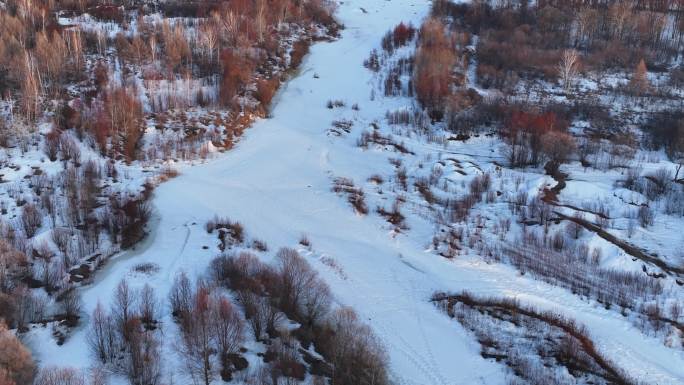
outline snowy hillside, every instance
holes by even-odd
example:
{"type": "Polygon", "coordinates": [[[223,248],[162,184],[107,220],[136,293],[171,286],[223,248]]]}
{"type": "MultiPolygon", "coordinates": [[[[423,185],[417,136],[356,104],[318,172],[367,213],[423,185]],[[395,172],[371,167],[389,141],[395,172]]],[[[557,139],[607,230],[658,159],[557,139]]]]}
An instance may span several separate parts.
{"type": "MultiPolygon", "coordinates": [[[[431,0],[343,1],[339,3],[334,16],[344,28],[337,39],[314,43],[295,74],[277,91],[267,118],[258,118],[234,145],[217,152],[212,144],[194,161],[175,161],[173,173],[156,161],[119,164],[126,176],[106,179],[108,184],[130,184],[137,193],[150,173],[156,176],[146,237],[124,252],[108,241],[99,246],[112,254],[77,291],[81,299],[78,326],[66,328],[57,320],[30,323],[20,339],[28,346],[38,367],[73,367],[80,375],[105,374],[109,384],[127,384],[130,374],[115,370],[116,358],[94,372],[98,359],[93,354],[92,328],[101,309],[115,308],[124,279],[139,307],[152,288],[157,304],[154,318],[143,328],[155,334],[154,352],[161,358],[154,384],[204,383],[192,374],[182,348],[185,326],[167,300],[175,289],[174,283],[183,272],[191,280],[216,281],[216,257],[251,253],[267,267],[282,264],[281,248],[294,248],[331,290],[330,312],[349,307],[372,332],[387,353],[390,382],[403,385],[510,384],[538,369],[546,383],[684,384],[683,315],[668,312],[683,303],[684,262],[681,209],[655,216],[648,226],[639,226],[639,208],[646,195],[618,185],[626,178],[627,169],[587,167],[577,158],[561,164],[562,177],[550,175],[541,167],[509,168],[503,139],[491,132],[460,138],[425,116],[413,115],[418,102],[403,86],[411,76],[399,71],[399,90],[388,94],[385,76],[416,51],[415,37],[378,59],[376,71],[368,68],[369,53],[382,51],[382,37],[402,22],[418,26],[431,14],[431,0]],[[573,357],[577,372],[567,366],[555,349],[573,357]],[[656,320],[648,318],[647,306],[663,307],[656,320]],[[471,198],[460,219],[455,207],[471,198]],[[569,252],[582,249],[586,259],[573,259],[569,252]],[[563,343],[576,349],[566,353],[563,343]]],[[[334,364],[319,347],[294,338],[299,323],[284,310],[278,322],[279,338],[262,338],[244,329],[229,378],[235,384],[329,383],[327,371],[315,372],[313,361],[335,370],[334,364]],[[287,345],[304,372],[301,377],[285,374],[272,381],[259,371],[276,366],[266,360],[276,344],[287,345]]],[[[638,150],[634,156],[644,176],[654,177],[659,169],[675,170],[677,166],[661,151],[638,150]]],[[[245,318],[245,301],[234,287],[212,286],[211,298],[227,298],[245,318]]],[[[8,163],[32,162],[9,151],[8,163]]],[[[90,24],[86,18],[64,18],[60,22],[90,24]]],[[[8,172],[0,173],[14,181],[31,177],[8,172]]],[[[206,383],[218,384],[227,379],[222,372],[206,383]]],[[[475,88],[475,69],[463,76],[475,88]]],[[[479,89],[480,97],[495,96],[496,91],[479,89]]],[[[189,110],[201,120],[205,110],[189,110]]],[[[0,190],[17,197],[6,186],[0,183],[0,190]]],[[[101,194],[120,190],[108,187],[101,194]]],[[[465,46],[478,46],[476,38],[465,46]]]]}

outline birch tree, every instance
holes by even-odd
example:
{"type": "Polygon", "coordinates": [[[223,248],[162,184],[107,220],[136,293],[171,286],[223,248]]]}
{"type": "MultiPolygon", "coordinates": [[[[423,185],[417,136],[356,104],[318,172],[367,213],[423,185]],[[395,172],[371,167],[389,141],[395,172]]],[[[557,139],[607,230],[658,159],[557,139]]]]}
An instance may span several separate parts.
{"type": "Polygon", "coordinates": [[[569,89],[578,72],[579,56],[577,51],[573,49],[568,49],[564,51],[560,61],[557,68],[561,81],[562,81],[564,90],[567,92],[569,89]]]}

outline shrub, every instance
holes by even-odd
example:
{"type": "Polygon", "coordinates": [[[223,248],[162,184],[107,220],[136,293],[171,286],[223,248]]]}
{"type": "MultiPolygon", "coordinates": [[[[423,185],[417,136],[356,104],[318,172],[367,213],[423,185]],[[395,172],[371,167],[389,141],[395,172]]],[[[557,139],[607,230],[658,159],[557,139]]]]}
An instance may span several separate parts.
{"type": "Polygon", "coordinates": [[[185,273],[183,272],[177,274],[175,278],[169,294],[169,301],[171,305],[172,314],[176,317],[185,317],[190,312],[191,304],[191,299],[193,294],[193,290],[189,279],[185,273]]]}
{"type": "Polygon", "coordinates": [[[301,64],[304,57],[308,54],[309,50],[310,43],[305,40],[299,40],[293,44],[292,50],[290,52],[290,68],[298,68],[301,64]]]}
{"type": "Polygon", "coordinates": [[[115,200],[111,207],[116,217],[116,221],[115,228],[120,232],[121,238],[121,247],[124,249],[130,248],[142,239],[145,234],[145,227],[151,216],[151,208],[148,202],[142,198],[133,198],[126,196],[119,201],[115,200]]]}
{"type": "Polygon", "coordinates": [[[526,383],[571,383],[580,377],[591,383],[610,383],[635,384],[634,380],[597,350],[586,329],[575,322],[550,312],[543,312],[527,307],[522,306],[514,299],[477,298],[465,292],[454,295],[435,293],[432,300],[451,317],[456,319],[467,329],[473,332],[481,347],[481,355],[486,358],[505,358],[504,362],[515,376],[526,383]],[[530,347],[529,354],[517,354],[521,342],[530,347]]]}
{"type": "Polygon", "coordinates": [[[262,240],[258,239],[253,239],[252,242],[252,248],[253,248],[258,251],[263,252],[269,251],[268,250],[268,246],[266,242],[262,240]]]}
{"type": "Polygon", "coordinates": [[[27,348],[17,339],[15,335],[8,330],[4,323],[0,323],[0,380],[3,376],[9,380],[7,384],[24,385],[31,385],[33,382],[35,367],[31,354],[27,348]]]}
{"type": "Polygon", "coordinates": [[[279,81],[276,77],[271,79],[261,79],[257,81],[257,88],[256,97],[259,102],[266,108],[270,105],[271,101],[275,94],[279,85],[279,81]]]}
{"type": "Polygon", "coordinates": [[[33,237],[41,226],[43,217],[41,212],[39,210],[34,204],[29,203],[22,206],[21,220],[21,224],[24,231],[25,235],[29,238],[33,237]]]}
{"type": "Polygon", "coordinates": [[[337,193],[342,194],[346,194],[348,202],[353,206],[357,213],[366,215],[368,212],[368,208],[365,202],[365,194],[361,188],[356,188],[352,180],[348,178],[341,178],[335,178],[332,190],[337,193]]]}
{"type": "Polygon", "coordinates": [[[299,244],[305,247],[310,247],[311,245],[311,244],[310,240],[306,234],[302,234],[302,235],[299,240],[299,244]]]}
{"type": "Polygon", "coordinates": [[[319,338],[317,342],[317,349],[328,359],[335,369],[332,380],[335,384],[350,385],[370,383],[380,385],[389,383],[387,368],[388,362],[387,354],[379,341],[368,326],[361,323],[354,311],[348,308],[341,308],[334,313],[328,322],[327,326],[329,333],[325,339],[319,338]]]}
{"type": "Polygon", "coordinates": [[[44,144],[44,151],[48,158],[53,162],[57,160],[59,149],[59,144],[60,132],[54,128],[46,134],[44,144]]]}

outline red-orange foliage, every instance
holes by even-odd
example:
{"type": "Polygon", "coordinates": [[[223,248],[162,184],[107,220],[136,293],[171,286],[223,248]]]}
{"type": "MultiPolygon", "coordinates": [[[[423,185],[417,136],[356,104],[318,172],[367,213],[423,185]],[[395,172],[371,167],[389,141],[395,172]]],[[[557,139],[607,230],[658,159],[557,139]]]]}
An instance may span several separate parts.
{"type": "Polygon", "coordinates": [[[249,81],[253,72],[254,66],[253,61],[244,55],[232,50],[225,50],[220,57],[224,68],[222,81],[220,89],[220,100],[223,105],[227,106],[231,105],[235,96],[237,96],[249,81]]]}
{"type": "Polygon", "coordinates": [[[410,24],[407,25],[402,22],[395,27],[392,34],[394,46],[397,47],[405,45],[408,41],[412,39],[415,34],[415,28],[410,24]]]}
{"type": "Polygon", "coordinates": [[[256,97],[262,105],[262,108],[267,108],[276,92],[279,85],[279,81],[276,77],[271,79],[261,79],[257,81],[257,90],[256,97]]]}
{"type": "Polygon", "coordinates": [[[511,130],[519,130],[524,132],[537,133],[540,135],[551,130],[565,130],[568,123],[559,118],[557,114],[553,112],[534,113],[517,110],[512,112],[507,124],[507,127],[511,130]]]}
{"type": "Polygon", "coordinates": [[[450,94],[452,83],[451,73],[456,61],[450,38],[445,32],[445,27],[442,22],[436,19],[429,19],[422,27],[420,33],[420,43],[415,58],[414,82],[417,99],[427,109],[433,118],[440,119],[442,115],[446,97],[450,94]]]}
{"type": "Polygon", "coordinates": [[[290,53],[290,65],[289,63],[290,68],[294,68],[298,67],[301,63],[304,57],[309,51],[309,42],[305,41],[301,41],[294,43],[292,49],[290,53]]]}
{"type": "Polygon", "coordinates": [[[523,145],[529,150],[530,156],[529,160],[518,159],[522,162],[528,161],[533,164],[538,164],[541,160],[544,150],[544,136],[551,133],[565,133],[569,124],[555,113],[550,111],[539,113],[535,113],[518,110],[513,110],[506,122],[506,136],[510,145],[523,145]]]}
{"type": "Polygon", "coordinates": [[[111,138],[111,145],[114,150],[124,155],[129,162],[136,159],[136,153],[140,139],[143,132],[143,111],[141,102],[138,99],[136,94],[124,88],[113,88],[103,95],[103,104],[101,109],[97,113],[95,122],[91,128],[102,153],[106,153],[108,149],[108,139],[111,138]]]}

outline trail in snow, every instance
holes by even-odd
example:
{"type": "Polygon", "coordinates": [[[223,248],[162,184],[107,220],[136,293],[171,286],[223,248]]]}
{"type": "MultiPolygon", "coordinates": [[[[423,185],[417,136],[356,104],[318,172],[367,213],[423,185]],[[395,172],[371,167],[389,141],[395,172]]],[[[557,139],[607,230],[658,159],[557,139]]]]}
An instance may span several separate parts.
{"type": "MultiPolygon", "coordinates": [[[[353,134],[374,120],[381,120],[391,101],[380,98],[369,102],[372,80],[362,63],[387,30],[401,21],[412,21],[416,26],[429,11],[430,1],[344,1],[337,14],[346,27],[339,41],[314,45],[299,75],[283,88],[271,118],[255,123],[235,149],[199,166],[184,168],[180,176],[163,184],[155,191],[154,204],[159,221],[146,245],[128,256],[114,259],[93,284],[82,291],[85,312],[90,314],[99,300],[108,305],[114,288],[123,277],[133,277],[131,285],[138,288],[148,282],[164,299],[174,275],[182,269],[192,275],[202,275],[215,252],[216,239],[205,232],[202,225],[216,214],[242,222],[249,236],[265,240],[272,252],[282,246],[294,246],[303,233],[312,241],[313,255],[326,255],[334,259],[344,272],[343,276],[313,256],[309,259],[330,285],[339,303],[352,306],[383,340],[390,356],[392,372],[398,383],[407,385],[486,384],[505,384],[503,367],[480,357],[478,343],[465,331],[427,301],[434,290],[469,290],[477,294],[517,296],[521,301],[560,312],[587,325],[600,350],[631,374],[649,382],[672,384],[684,382],[684,356],[641,334],[617,313],[595,307],[560,289],[522,277],[508,267],[463,260],[450,261],[423,251],[430,238],[430,225],[414,225],[409,235],[392,238],[382,219],[374,215],[358,216],[341,197],[330,191],[332,176],[348,176],[362,182],[377,169],[391,170],[385,154],[369,151],[365,152],[339,138],[329,138],[326,133],[337,113],[324,107],[328,99],[344,99],[348,105],[358,102],[360,107],[353,134]],[[132,272],[134,265],[146,262],[158,264],[161,270],[148,276],[132,272]]],[[[61,348],[48,341],[47,331],[33,332],[33,348],[41,363],[88,367],[89,360],[84,331],[79,328],[61,348]]],[[[169,330],[173,330],[169,315],[165,313],[166,347],[172,343],[169,330]]]]}

